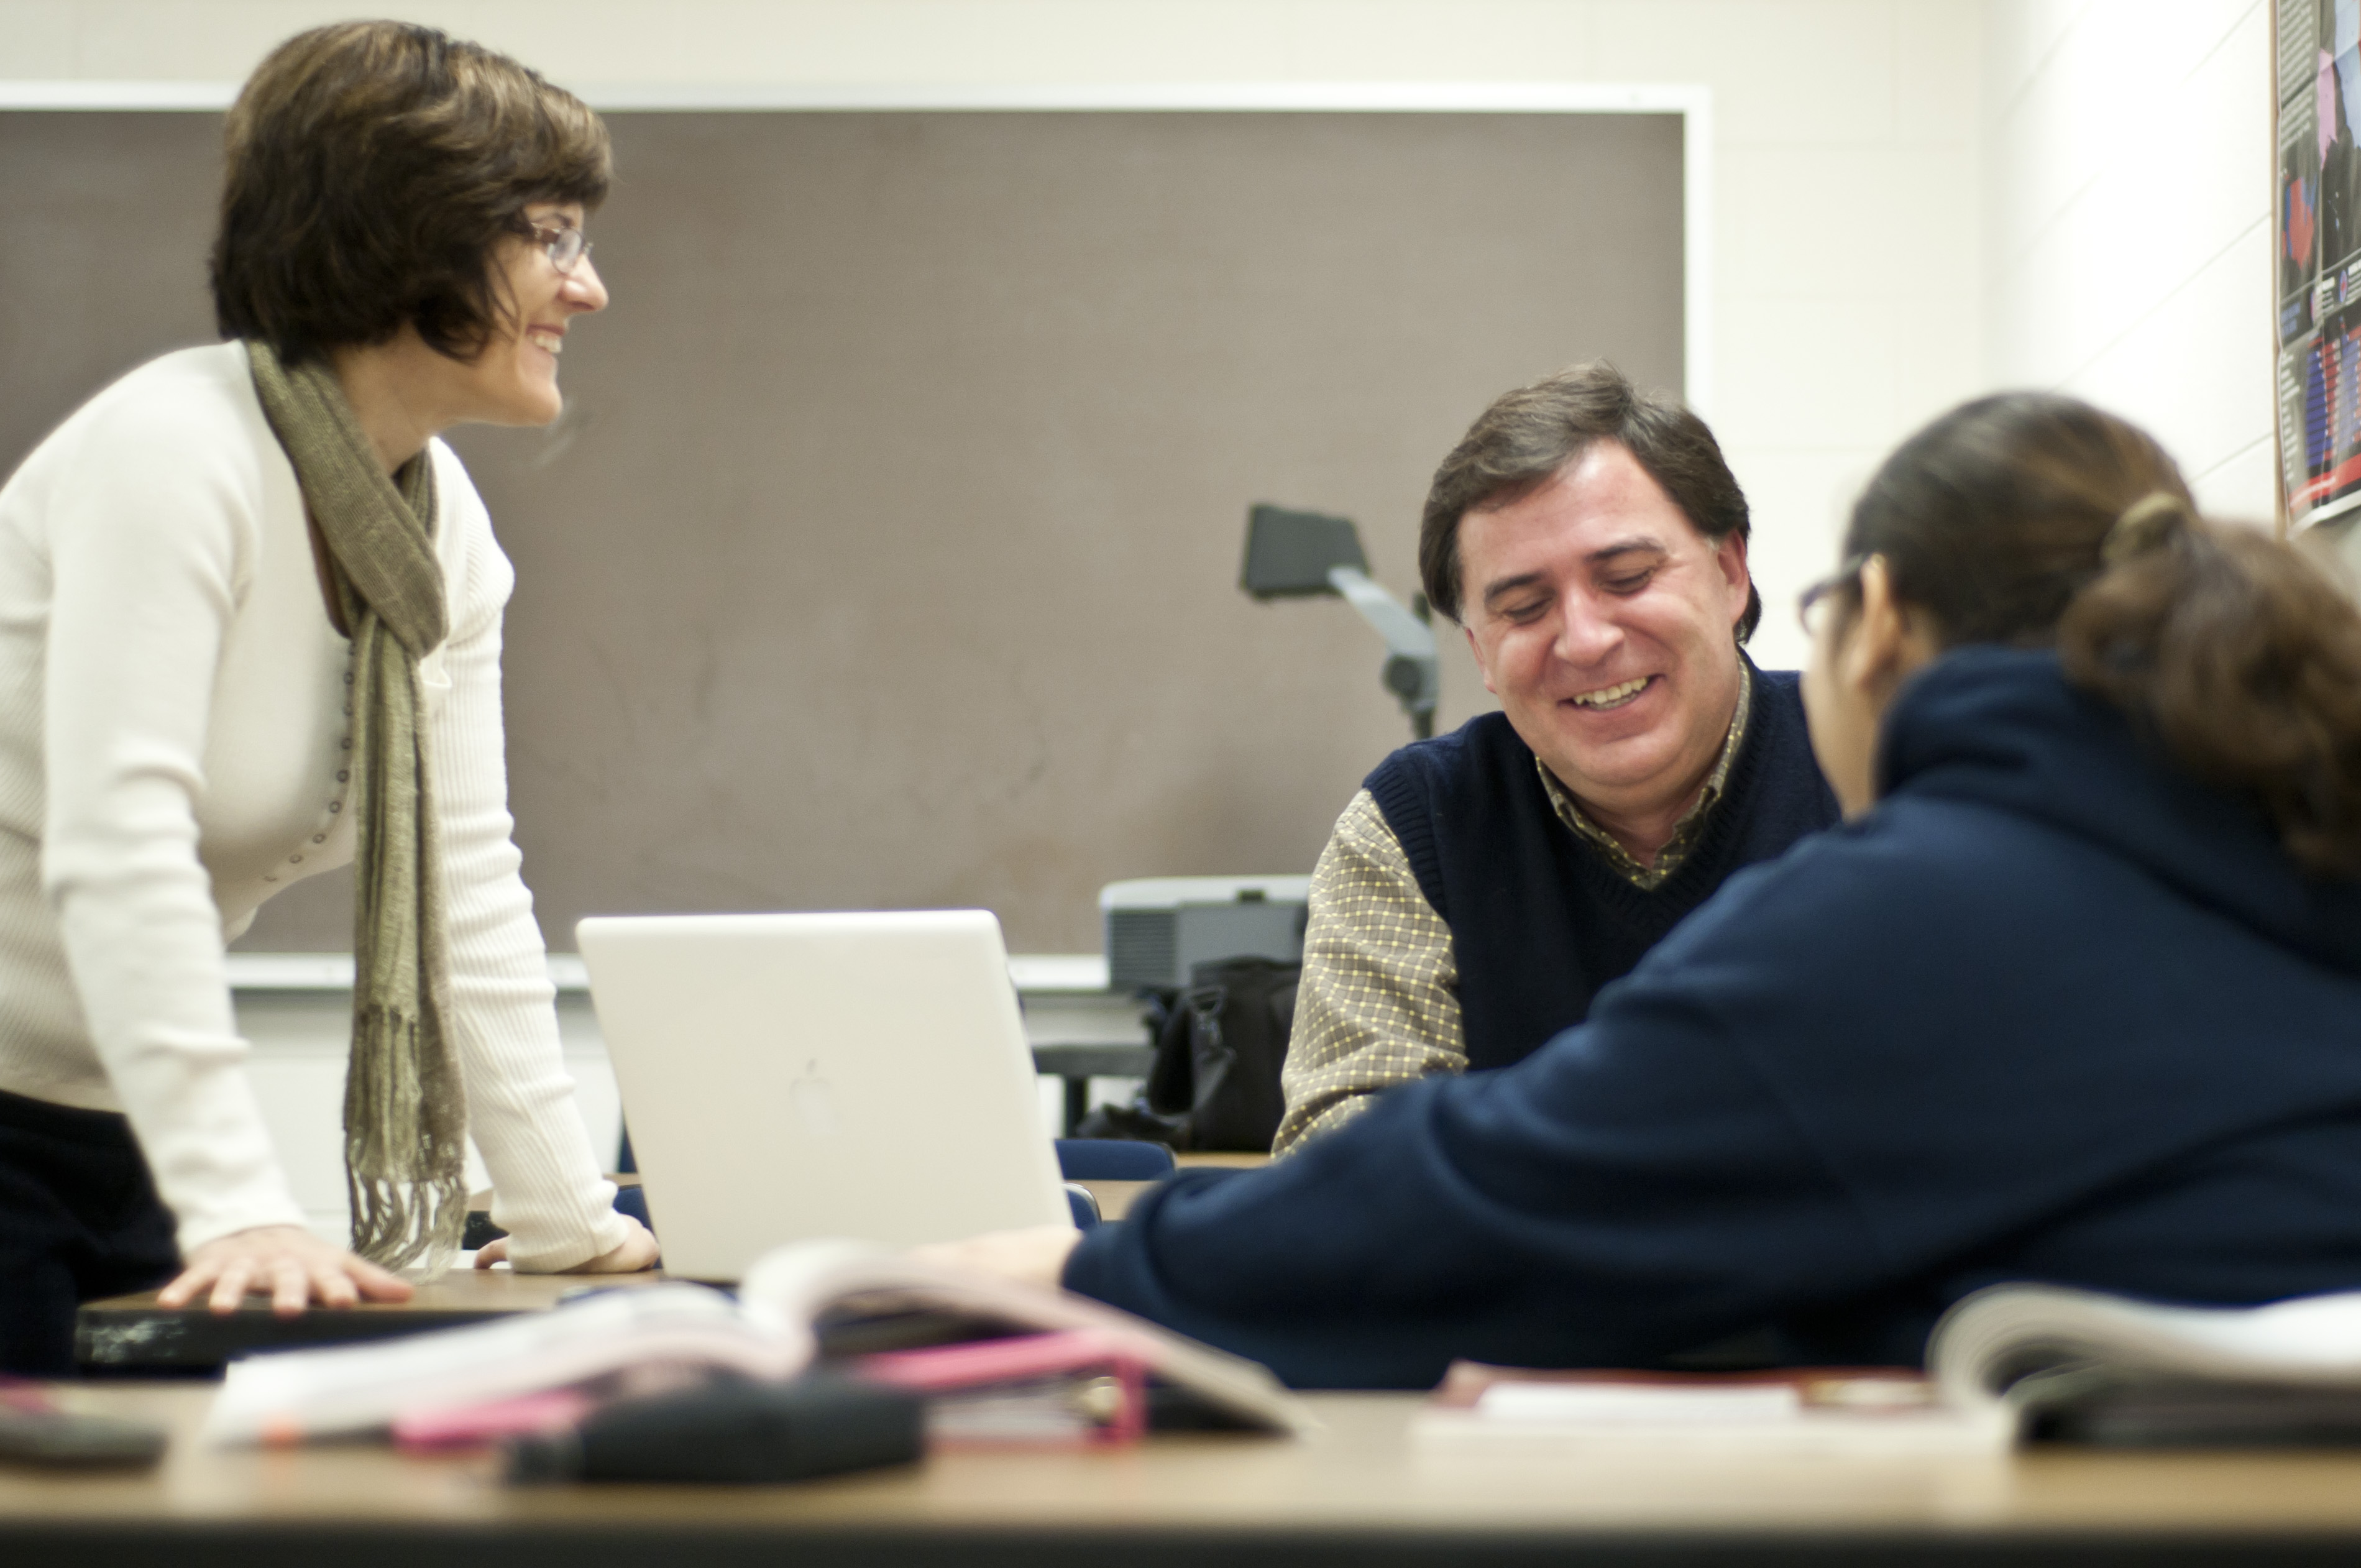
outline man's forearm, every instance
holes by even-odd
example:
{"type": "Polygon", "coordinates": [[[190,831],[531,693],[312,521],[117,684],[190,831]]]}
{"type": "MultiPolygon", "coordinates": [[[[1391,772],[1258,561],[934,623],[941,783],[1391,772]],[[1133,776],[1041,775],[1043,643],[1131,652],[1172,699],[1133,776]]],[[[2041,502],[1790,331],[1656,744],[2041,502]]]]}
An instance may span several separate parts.
{"type": "Polygon", "coordinates": [[[1365,791],[1345,810],[1312,875],[1303,970],[1282,1083],[1288,1108],[1273,1148],[1282,1154],[1308,1136],[1340,1126],[1386,1089],[1437,1073],[1462,1071],[1466,1066],[1451,931],[1425,898],[1389,827],[1365,791]]]}

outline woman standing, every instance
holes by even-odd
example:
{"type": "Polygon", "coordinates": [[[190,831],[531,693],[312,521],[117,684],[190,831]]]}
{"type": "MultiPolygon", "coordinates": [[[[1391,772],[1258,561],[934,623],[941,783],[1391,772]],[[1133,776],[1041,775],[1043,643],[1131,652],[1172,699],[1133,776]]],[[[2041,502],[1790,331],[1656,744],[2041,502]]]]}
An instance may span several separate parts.
{"type": "Polygon", "coordinates": [[[268,1292],[279,1311],[409,1293],[388,1268],[447,1260],[465,1216],[464,1140],[471,1129],[490,1170],[514,1265],[541,1271],[640,1269],[653,1260],[653,1238],[613,1209],[562,1069],[546,966],[507,817],[499,672],[501,614],[513,580],[479,499],[438,433],[465,421],[538,426],[558,413],[557,357],[572,321],[607,304],[581,226],[609,181],[605,129],[584,105],[509,59],[416,26],[356,22],[300,34],[263,61],[227,116],[225,186],[212,280],[225,345],[166,355],[102,391],[39,446],[0,494],[0,1368],[68,1371],[76,1302],[172,1278],[166,1302],[268,1292]],[[355,1030],[345,1118],[357,1256],[307,1234],[245,1078],[222,954],[261,902],[297,880],[357,861],[355,1030]]]}

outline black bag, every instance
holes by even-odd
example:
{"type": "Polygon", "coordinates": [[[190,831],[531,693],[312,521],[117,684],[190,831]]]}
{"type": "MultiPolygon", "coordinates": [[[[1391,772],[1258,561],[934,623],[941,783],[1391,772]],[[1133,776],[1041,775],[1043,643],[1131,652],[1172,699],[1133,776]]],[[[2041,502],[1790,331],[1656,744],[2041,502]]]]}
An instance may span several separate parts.
{"type": "Polygon", "coordinates": [[[1165,1003],[1145,1094],[1146,1109],[1174,1121],[1177,1149],[1268,1153],[1286,1109],[1279,1078],[1289,1044],[1301,965],[1258,958],[1236,958],[1192,966],[1190,988],[1165,1003]]]}

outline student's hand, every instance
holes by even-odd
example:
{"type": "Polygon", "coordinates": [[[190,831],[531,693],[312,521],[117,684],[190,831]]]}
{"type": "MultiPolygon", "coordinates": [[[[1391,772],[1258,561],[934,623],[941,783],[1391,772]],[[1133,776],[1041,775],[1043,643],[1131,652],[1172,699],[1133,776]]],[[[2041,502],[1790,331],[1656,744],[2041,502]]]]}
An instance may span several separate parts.
{"type": "Polygon", "coordinates": [[[159,1306],[179,1309],[210,1288],[210,1309],[218,1314],[235,1311],[247,1293],[268,1294],[278,1316],[298,1316],[309,1302],[337,1308],[353,1306],[357,1300],[399,1301],[409,1299],[413,1288],[399,1277],[298,1227],[274,1224],[236,1232],[200,1246],[187,1258],[183,1272],[159,1293],[159,1306]]]}
{"type": "MultiPolygon", "coordinates": [[[[621,1215],[629,1228],[626,1239],[609,1251],[558,1272],[570,1274],[626,1273],[643,1271],[655,1266],[659,1251],[655,1237],[642,1225],[630,1215],[621,1215]]],[[[509,1238],[498,1237],[489,1242],[476,1253],[474,1266],[480,1269],[509,1258],[509,1238]]]]}
{"type": "Polygon", "coordinates": [[[939,1244],[912,1249],[911,1256],[928,1265],[983,1274],[1047,1288],[1059,1288],[1066,1261],[1082,1236],[1071,1226],[1051,1225],[989,1234],[958,1243],[939,1244]]]}

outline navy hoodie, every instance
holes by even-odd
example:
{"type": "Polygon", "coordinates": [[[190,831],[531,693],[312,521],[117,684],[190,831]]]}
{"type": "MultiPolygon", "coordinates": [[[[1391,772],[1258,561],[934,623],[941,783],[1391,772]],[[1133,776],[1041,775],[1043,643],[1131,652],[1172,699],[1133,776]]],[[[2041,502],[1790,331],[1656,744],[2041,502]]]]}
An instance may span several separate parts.
{"type": "Polygon", "coordinates": [[[1125,1222],[1087,1233],[1064,1271],[1067,1286],[1261,1361],[1299,1387],[1430,1387],[1454,1356],[1523,1365],[1642,1365],[1731,1332],[1775,1325],[1799,1362],[1915,1362],[1943,1308],[1987,1283],[2036,1279],[2170,1301],[2243,1304],[2361,1285],[2361,884],[2301,875],[2252,804],[2198,785],[2106,703],[2070,686],[2052,654],[1974,647],[1948,655],[1905,687],[1883,728],[1879,807],[1737,877],[1598,999],[1587,1021],[1505,1071],[1405,1085],[1344,1128],[1259,1172],[1187,1174],[1146,1195],[1125,1222]]]}

